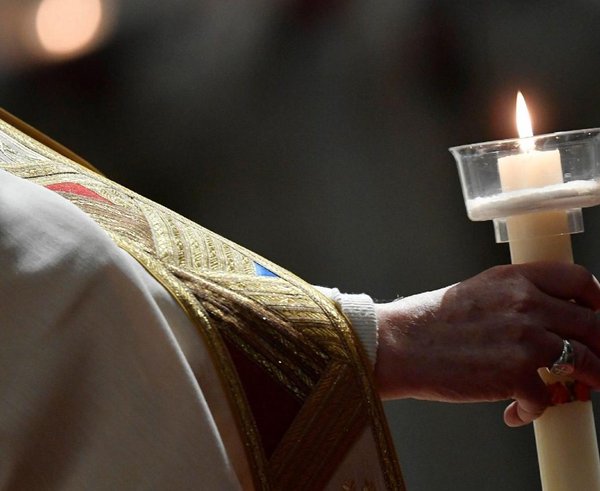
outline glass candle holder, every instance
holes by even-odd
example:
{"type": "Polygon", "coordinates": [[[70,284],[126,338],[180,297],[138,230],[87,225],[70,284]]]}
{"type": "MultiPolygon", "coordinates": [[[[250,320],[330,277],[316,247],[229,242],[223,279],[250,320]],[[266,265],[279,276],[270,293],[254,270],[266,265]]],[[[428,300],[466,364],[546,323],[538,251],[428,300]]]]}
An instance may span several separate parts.
{"type": "MultiPolygon", "coordinates": [[[[600,204],[600,128],[563,132],[458,146],[449,149],[457,163],[467,213],[470,219],[476,221],[493,220],[497,242],[508,242],[506,219],[513,216],[552,211],[565,211],[567,215],[566,225],[550,232],[546,229],[543,234],[564,234],[584,231],[581,208],[600,204]]],[[[527,233],[535,234],[535,230],[527,233]]]]}

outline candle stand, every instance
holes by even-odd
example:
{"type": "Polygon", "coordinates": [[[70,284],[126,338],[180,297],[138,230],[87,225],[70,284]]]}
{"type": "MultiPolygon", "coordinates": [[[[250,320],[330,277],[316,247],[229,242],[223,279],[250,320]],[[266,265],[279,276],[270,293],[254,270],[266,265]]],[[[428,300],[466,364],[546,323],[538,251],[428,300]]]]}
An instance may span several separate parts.
{"type": "MultiPolygon", "coordinates": [[[[537,261],[552,261],[573,262],[570,234],[584,231],[581,208],[600,204],[600,129],[589,129],[459,146],[450,149],[457,163],[468,216],[473,221],[493,220],[496,242],[509,242],[513,264],[537,261]]],[[[544,491],[600,490],[600,463],[591,401],[574,401],[549,407],[534,424],[542,487],[544,491]]],[[[545,368],[540,368],[540,374],[547,384],[561,384],[567,387],[572,383],[568,378],[553,375],[545,368]]]]}

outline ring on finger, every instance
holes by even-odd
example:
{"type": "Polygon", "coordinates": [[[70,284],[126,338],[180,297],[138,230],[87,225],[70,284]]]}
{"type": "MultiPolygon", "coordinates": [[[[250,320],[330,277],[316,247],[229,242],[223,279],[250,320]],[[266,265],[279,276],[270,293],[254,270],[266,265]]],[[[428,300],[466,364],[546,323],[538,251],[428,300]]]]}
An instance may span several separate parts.
{"type": "Polygon", "coordinates": [[[550,372],[556,375],[568,375],[572,374],[575,370],[575,355],[573,347],[570,341],[566,339],[563,339],[563,349],[561,354],[558,359],[554,362],[550,368],[550,372]]]}

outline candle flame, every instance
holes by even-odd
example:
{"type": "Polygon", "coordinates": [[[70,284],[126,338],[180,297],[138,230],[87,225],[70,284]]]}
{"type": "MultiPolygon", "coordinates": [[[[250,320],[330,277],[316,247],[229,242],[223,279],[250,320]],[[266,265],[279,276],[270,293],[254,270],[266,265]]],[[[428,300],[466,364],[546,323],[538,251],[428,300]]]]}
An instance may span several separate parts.
{"type": "MultiPolygon", "coordinates": [[[[533,136],[533,133],[531,120],[523,94],[519,90],[518,92],[516,102],[516,121],[518,133],[520,138],[528,138],[533,136]]],[[[521,147],[524,151],[528,151],[534,149],[534,142],[531,140],[524,140],[520,142],[521,147]]]]}

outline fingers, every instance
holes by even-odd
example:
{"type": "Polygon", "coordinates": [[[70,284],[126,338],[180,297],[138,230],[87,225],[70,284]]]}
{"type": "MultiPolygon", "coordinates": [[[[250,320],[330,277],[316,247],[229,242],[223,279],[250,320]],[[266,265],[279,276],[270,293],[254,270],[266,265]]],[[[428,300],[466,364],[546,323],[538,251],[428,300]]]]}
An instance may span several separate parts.
{"type": "MultiPolygon", "coordinates": [[[[548,387],[537,374],[520,386],[519,390],[515,395],[515,399],[504,411],[504,421],[508,426],[515,427],[526,425],[538,418],[551,403],[551,399],[548,387]]],[[[573,378],[592,388],[600,388],[600,359],[585,345],[572,339],[571,343],[575,354],[575,371],[572,375],[573,378]]],[[[562,352],[562,340],[560,340],[560,348],[556,350],[557,355],[547,366],[551,366],[562,352]]]]}
{"type": "Polygon", "coordinates": [[[600,285],[594,276],[583,267],[571,264],[552,262],[540,262],[519,265],[519,272],[543,292],[551,296],[567,300],[573,300],[580,305],[587,307],[593,310],[600,310],[600,285]]]}
{"type": "MultiPolygon", "coordinates": [[[[600,389],[600,357],[596,354],[585,344],[573,339],[569,339],[574,353],[574,365],[575,371],[568,377],[580,381],[592,388],[596,389],[600,389]]],[[[544,350],[547,354],[543,365],[549,368],[558,360],[562,353],[563,349],[563,340],[555,336],[553,340],[548,340],[545,344],[544,350]],[[554,346],[551,351],[548,347],[551,344],[554,346]]]]}
{"type": "Polygon", "coordinates": [[[548,330],[556,334],[562,338],[573,340],[577,340],[588,346],[595,353],[600,355],[600,317],[593,311],[589,308],[583,307],[579,305],[554,298],[549,297],[545,299],[543,309],[544,322],[548,330]]]}
{"type": "Polygon", "coordinates": [[[504,410],[504,420],[506,425],[510,427],[518,427],[526,425],[532,422],[544,413],[543,412],[547,406],[545,406],[539,411],[531,412],[525,411],[518,401],[514,401],[504,410]]]}
{"type": "MultiPolygon", "coordinates": [[[[545,324],[546,328],[563,338],[574,339],[578,340],[590,347],[596,354],[600,355],[600,317],[596,315],[595,311],[600,309],[600,285],[594,276],[582,267],[577,265],[559,263],[541,262],[518,265],[518,270],[520,274],[534,285],[544,296],[532,296],[537,304],[537,318],[545,324]]],[[[534,314],[533,308],[529,313],[534,314]]],[[[532,307],[530,303],[525,306],[532,307]]]]}
{"type": "Polygon", "coordinates": [[[541,415],[550,403],[550,397],[546,386],[537,373],[530,378],[522,388],[519,394],[516,394],[516,400],[511,403],[506,409],[504,413],[504,420],[507,425],[513,427],[523,426],[530,423],[541,415]]]}
{"type": "Polygon", "coordinates": [[[600,358],[593,353],[587,346],[575,340],[571,340],[575,357],[575,371],[572,376],[574,378],[593,388],[600,388],[600,358]]]}

